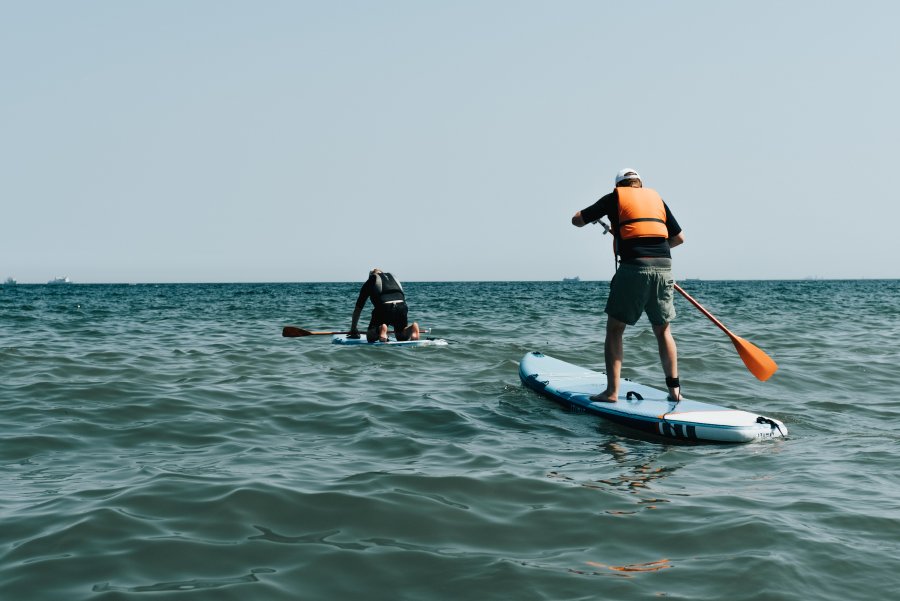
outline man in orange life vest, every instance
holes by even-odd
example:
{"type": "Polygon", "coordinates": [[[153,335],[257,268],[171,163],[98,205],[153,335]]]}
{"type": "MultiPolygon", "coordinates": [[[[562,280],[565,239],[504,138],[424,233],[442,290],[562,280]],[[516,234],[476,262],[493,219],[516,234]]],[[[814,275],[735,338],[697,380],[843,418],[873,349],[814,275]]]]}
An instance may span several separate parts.
{"type": "Polygon", "coordinates": [[[581,227],[609,215],[619,265],[611,283],[605,311],[608,315],[604,348],[607,379],[607,390],[590,398],[594,401],[617,402],[623,354],[623,335],[627,325],[634,325],[643,313],[647,314],[655,335],[670,397],[676,401],[681,399],[677,362],[677,348],[668,323],[674,318],[672,263],[670,249],[683,243],[684,237],[681,229],[670,210],[656,191],[643,187],[639,174],[634,169],[622,169],[615,177],[615,189],[592,205],[576,213],[571,220],[574,226],[581,227]]]}

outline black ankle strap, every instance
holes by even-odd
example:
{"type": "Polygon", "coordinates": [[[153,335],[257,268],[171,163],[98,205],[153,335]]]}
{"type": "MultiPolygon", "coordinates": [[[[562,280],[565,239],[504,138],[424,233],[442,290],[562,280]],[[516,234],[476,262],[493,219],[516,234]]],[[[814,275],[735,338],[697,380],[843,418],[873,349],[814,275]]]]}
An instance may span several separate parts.
{"type": "Polygon", "coordinates": [[[666,379],[666,383],[667,387],[672,388],[680,388],[680,382],[678,377],[668,377],[667,375],[666,379]]]}

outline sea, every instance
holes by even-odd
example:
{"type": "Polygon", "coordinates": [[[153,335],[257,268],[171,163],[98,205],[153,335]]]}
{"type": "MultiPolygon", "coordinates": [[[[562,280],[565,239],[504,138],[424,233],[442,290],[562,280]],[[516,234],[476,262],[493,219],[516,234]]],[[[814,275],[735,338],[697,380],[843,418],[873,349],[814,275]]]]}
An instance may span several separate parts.
{"type": "MultiPolygon", "coordinates": [[[[900,599],[900,281],[688,281],[683,287],[731,331],[766,351],[780,370],[765,383],[751,376],[726,335],[680,296],[674,326],[684,396],[776,417],[790,429],[788,438],[743,444],[691,444],[636,433],[595,416],[571,412],[521,385],[516,367],[525,353],[535,351],[602,371],[607,282],[404,282],[412,320],[452,344],[444,347],[341,347],[324,335],[283,338],[285,324],[322,332],[348,329],[360,283],[65,285],[0,285],[0,599],[13,601],[222,600],[259,601],[376,600],[875,600],[900,599]]],[[[651,328],[645,318],[626,330],[623,377],[661,388],[665,382],[651,328]]]]}

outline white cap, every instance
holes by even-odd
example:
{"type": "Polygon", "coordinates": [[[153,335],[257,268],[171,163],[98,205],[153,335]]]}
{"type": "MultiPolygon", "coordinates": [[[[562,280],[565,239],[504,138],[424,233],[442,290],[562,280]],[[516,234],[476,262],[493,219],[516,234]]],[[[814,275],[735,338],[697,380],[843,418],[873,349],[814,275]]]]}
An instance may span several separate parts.
{"type": "Polygon", "coordinates": [[[629,168],[625,168],[616,173],[615,183],[618,184],[624,180],[635,179],[641,180],[640,175],[633,169],[629,168]]]}

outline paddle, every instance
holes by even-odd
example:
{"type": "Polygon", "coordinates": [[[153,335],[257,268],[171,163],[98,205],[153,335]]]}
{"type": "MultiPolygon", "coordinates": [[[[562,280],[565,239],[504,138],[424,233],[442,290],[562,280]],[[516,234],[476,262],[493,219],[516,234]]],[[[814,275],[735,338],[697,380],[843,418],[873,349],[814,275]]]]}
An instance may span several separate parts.
{"type": "Polygon", "coordinates": [[[729,336],[745,365],[752,374],[761,381],[765,381],[771,377],[778,368],[777,364],[763,351],[748,341],[730,332],[723,324],[686,292],[676,283],[673,287],[718,327],[729,336]]]}
{"type": "MultiPolygon", "coordinates": [[[[778,368],[777,364],[763,351],[748,341],[732,333],[717,319],[678,285],[674,283],[674,288],[716,325],[729,336],[748,370],[757,378],[762,381],[769,379],[778,368]]],[[[604,234],[611,233],[611,227],[599,219],[591,223],[603,225],[604,234]]]]}
{"type": "Polygon", "coordinates": [[[311,331],[291,326],[284,326],[282,334],[283,337],[301,337],[315,335],[326,335],[345,334],[349,334],[349,332],[313,331],[311,331]]]}
{"type": "MultiPolygon", "coordinates": [[[[283,337],[302,337],[314,335],[335,335],[348,334],[351,332],[325,331],[311,331],[292,326],[284,326],[282,334],[283,337]]],[[[428,333],[431,331],[422,329],[419,333],[428,333]]],[[[389,334],[395,334],[392,330],[389,334]]]]}

